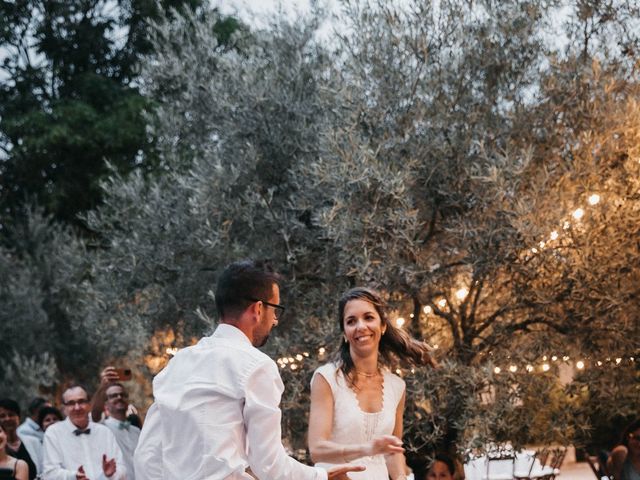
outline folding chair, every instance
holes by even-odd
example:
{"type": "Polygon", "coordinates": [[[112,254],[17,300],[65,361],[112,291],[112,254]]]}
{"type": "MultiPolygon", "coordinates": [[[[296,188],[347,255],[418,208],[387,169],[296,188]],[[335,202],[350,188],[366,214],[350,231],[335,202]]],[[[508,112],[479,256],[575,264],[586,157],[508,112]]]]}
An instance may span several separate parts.
{"type": "Polygon", "coordinates": [[[550,455],[550,460],[549,465],[543,466],[540,478],[543,480],[555,480],[555,477],[560,474],[560,468],[563,462],[567,452],[567,447],[559,447],[551,450],[550,455]]]}
{"type": "Polygon", "coordinates": [[[487,456],[487,467],[486,476],[483,477],[483,480],[511,480],[514,478],[515,462],[515,454],[503,454],[499,455],[487,456]]]}
{"type": "Polygon", "coordinates": [[[538,452],[534,452],[533,454],[526,453],[527,456],[526,463],[519,461],[514,469],[513,478],[516,480],[533,480],[539,478],[538,473],[534,468],[536,465],[536,459],[538,452]]]}
{"type": "Polygon", "coordinates": [[[601,462],[600,458],[597,456],[587,455],[587,461],[592,471],[598,480],[610,479],[606,468],[606,464],[601,462]]]}

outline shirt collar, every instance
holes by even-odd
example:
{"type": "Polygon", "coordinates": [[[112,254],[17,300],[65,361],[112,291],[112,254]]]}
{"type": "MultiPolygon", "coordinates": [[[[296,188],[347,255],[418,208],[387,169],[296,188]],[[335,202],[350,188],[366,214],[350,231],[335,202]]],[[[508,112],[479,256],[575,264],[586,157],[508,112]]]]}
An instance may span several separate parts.
{"type": "MultiPolygon", "coordinates": [[[[64,424],[66,429],[71,433],[80,427],[78,427],[72,423],[69,417],[68,417],[63,421],[65,422],[59,422],[64,424]]],[[[86,428],[91,428],[93,427],[93,423],[90,419],[88,424],[86,428]]]]}
{"type": "Polygon", "coordinates": [[[228,340],[233,340],[253,346],[251,342],[247,336],[238,328],[230,324],[221,323],[217,327],[212,336],[212,338],[216,338],[228,340]]]}
{"type": "Polygon", "coordinates": [[[121,421],[112,417],[107,417],[103,422],[108,423],[115,427],[115,428],[129,430],[131,424],[129,421],[125,420],[126,421],[121,421]]]}

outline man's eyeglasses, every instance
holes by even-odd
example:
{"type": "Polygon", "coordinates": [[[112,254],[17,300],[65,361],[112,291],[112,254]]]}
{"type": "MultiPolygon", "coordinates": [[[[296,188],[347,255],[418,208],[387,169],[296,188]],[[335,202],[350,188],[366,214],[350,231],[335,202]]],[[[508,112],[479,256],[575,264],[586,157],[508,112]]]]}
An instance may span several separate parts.
{"type": "Polygon", "coordinates": [[[77,405],[78,406],[83,406],[88,404],[90,400],[86,399],[80,399],[78,400],[72,400],[62,403],[66,406],[73,407],[77,405]]]}
{"type": "Polygon", "coordinates": [[[118,398],[126,399],[128,398],[128,394],[125,392],[115,392],[117,393],[107,394],[107,398],[110,400],[118,398]]]}
{"type": "Polygon", "coordinates": [[[276,319],[277,319],[281,318],[285,311],[285,307],[281,305],[272,303],[262,300],[254,298],[248,298],[248,300],[255,302],[262,302],[262,303],[275,309],[275,315],[276,319]]]}

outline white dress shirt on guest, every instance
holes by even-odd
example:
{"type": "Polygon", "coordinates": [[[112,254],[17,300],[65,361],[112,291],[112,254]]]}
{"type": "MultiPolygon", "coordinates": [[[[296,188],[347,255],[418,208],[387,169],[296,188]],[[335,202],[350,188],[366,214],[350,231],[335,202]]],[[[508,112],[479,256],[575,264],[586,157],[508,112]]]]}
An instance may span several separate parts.
{"type": "Polygon", "coordinates": [[[29,417],[27,417],[23,423],[17,428],[17,434],[22,438],[26,437],[26,436],[35,438],[42,443],[44,435],[44,433],[36,421],[29,417]]]}
{"type": "Polygon", "coordinates": [[[50,426],[45,433],[44,442],[44,455],[43,476],[44,480],[75,480],[78,468],[82,465],[87,478],[91,480],[105,480],[109,478],[113,480],[123,480],[127,479],[122,453],[114,436],[108,428],[100,424],[90,422],[88,426],[90,433],[77,435],[74,433],[77,429],[68,418],[50,426]],[[105,477],[102,467],[103,453],[108,459],[116,458],[116,473],[111,477],[105,477]]]}
{"type": "Polygon", "coordinates": [[[253,346],[245,334],[233,325],[220,324],[212,336],[201,339],[197,345],[180,350],[167,366],[154,380],[154,403],[147,414],[134,460],[137,480],[181,479],[190,480],[241,480],[253,478],[244,471],[250,466],[253,474],[262,480],[315,480],[328,478],[325,470],[300,464],[286,454],[281,440],[281,413],[279,405],[284,388],[275,362],[253,346]]]}
{"type": "Polygon", "coordinates": [[[133,461],[133,457],[138,441],[140,434],[140,429],[127,421],[123,422],[111,417],[106,417],[101,423],[108,427],[115,437],[118,444],[122,452],[125,466],[127,471],[127,480],[135,480],[133,461]]]}

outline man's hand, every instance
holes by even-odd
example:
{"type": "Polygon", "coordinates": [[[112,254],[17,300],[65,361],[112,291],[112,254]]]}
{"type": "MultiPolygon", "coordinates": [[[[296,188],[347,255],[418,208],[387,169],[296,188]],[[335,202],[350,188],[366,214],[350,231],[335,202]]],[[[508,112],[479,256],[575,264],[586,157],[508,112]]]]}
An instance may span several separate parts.
{"type": "Polygon", "coordinates": [[[100,375],[100,382],[102,386],[106,386],[119,381],[119,377],[114,366],[108,366],[103,369],[100,375]]]}
{"type": "Polygon", "coordinates": [[[115,458],[113,459],[108,460],[106,454],[103,454],[102,461],[102,468],[104,473],[106,477],[111,477],[116,471],[116,463],[115,458]]]}
{"type": "Polygon", "coordinates": [[[76,479],[79,480],[88,480],[88,478],[87,478],[84,470],[82,464],[78,469],[76,473],[76,479]]]}
{"type": "Polygon", "coordinates": [[[327,470],[328,474],[328,480],[349,480],[347,473],[350,472],[360,472],[364,471],[367,467],[360,465],[343,464],[332,467],[327,470]]]}

